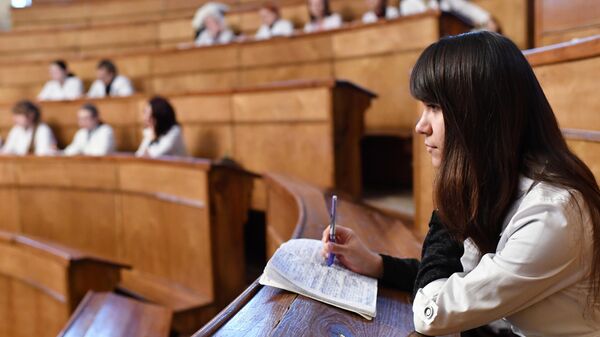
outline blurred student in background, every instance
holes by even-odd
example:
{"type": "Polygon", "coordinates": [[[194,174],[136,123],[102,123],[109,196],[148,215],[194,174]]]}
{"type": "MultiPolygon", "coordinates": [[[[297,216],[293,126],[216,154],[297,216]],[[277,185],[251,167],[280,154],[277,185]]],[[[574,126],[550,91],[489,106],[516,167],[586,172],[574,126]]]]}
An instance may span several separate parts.
{"type": "Polygon", "coordinates": [[[428,9],[438,9],[442,11],[452,13],[467,20],[477,30],[485,30],[497,32],[499,29],[498,25],[489,12],[467,0],[401,0],[400,5],[400,11],[401,15],[410,15],[420,13],[425,11],[428,9]]]}
{"type": "Polygon", "coordinates": [[[155,95],[148,103],[144,110],[144,118],[145,128],[143,132],[143,139],[136,153],[136,156],[158,157],[167,155],[170,156],[187,156],[187,153],[183,138],[182,131],[176,118],[175,111],[171,104],[165,99],[155,95]]]}
{"type": "Polygon", "coordinates": [[[6,142],[1,150],[2,154],[11,155],[52,155],[56,153],[56,140],[50,127],[41,121],[41,113],[39,108],[30,101],[24,100],[17,103],[12,109],[14,124],[9,133],[6,142]]]}
{"type": "Polygon", "coordinates": [[[399,14],[398,8],[392,6],[388,6],[388,0],[366,0],[366,3],[370,10],[363,15],[362,20],[363,23],[373,23],[379,20],[391,19],[398,18],[399,14]]]}
{"type": "Polygon", "coordinates": [[[209,2],[197,10],[197,11],[192,21],[192,25],[196,32],[195,46],[206,46],[231,43],[235,37],[233,31],[229,28],[225,19],[225,14],[228,10],[228,6],[219,3],[209,2]]]}
{"type": "Polygon", "coordinates": [[[263,3],[259,11],[259,14],[262,24],[254,37],[258,40],[263,39],[267,39],[278,36],[289,36],[293,34],[294,30],[293,24],[289,21],[281,18],[279,7],[274,2],[271,1],[263,3]]]}
{"type": "Polygon", "coordinates": [[[131,82],[127,77],[119,74],[117,68],[113,62],[107,59],[99,61],[97,68],[97,79],[92,84],[87,95],[90,98],[101,98],[110,96],[116,97],[131,96],[134,92],[131,82]]]}
{"type": "Polygon", "coordinates": [[[61,60],[54,60],[49,67],[49,73],[50,79],[44,86],[38,97],[39,100],[67,100],[76,99],[82,96],[84,91],[83,84],[81,80],[71,72],[69,70],[65,61],[61,60]]]}
{"type": "Polygon", "coordinates": [[[307,0],[307,4],[308,8],[310,21],[305,24],[304,31],[308,33],[340,28],[342,25],[342,18],[339,14],[331,12],[329,0],[307,0]]]}
{"type": "Polygon", "coordinates": [[[111,154],[115,149],[114,133],[112,128],[108,125],[102,122],[100,118],[98,109],[92,104],[86,103],[77,111],[78,124],[80,128],[76,133],[71,144],[64,149],[63,153],[68,156],[80,155],[101,156],[111,154]]]}

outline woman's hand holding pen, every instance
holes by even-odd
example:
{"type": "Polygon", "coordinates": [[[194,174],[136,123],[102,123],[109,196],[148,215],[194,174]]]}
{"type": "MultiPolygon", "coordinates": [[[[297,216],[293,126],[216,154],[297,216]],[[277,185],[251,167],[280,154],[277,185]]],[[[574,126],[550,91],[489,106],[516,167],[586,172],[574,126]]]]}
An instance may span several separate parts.
{"type": "Polygon", "coordinates": [[[330,253],[334,253],[341,264],[350,270],[355,272],[361,274],[377,278],[381,277],[383,273],[383,262],[381,256],[367,248],[357,235],[349,228],[341,226],[336,226],[335,243],[329,241],[329,225],[323,232],[322,240],[323,244],[322,256],[326,259],[330,253]]]}

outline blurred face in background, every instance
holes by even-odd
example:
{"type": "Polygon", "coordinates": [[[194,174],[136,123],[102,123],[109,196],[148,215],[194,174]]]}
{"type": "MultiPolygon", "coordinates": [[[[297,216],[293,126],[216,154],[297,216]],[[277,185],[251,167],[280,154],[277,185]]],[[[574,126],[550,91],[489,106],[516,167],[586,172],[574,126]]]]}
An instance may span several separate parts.
{"type": "Polygon", "coordinates": [[[214,36],[215,36],[220,33],[222,29],[221,22],[218,18],[212,15],[208,15],[205,19],[204,24],[207,30],[214,36]]]}
{"type": "Polygon", "coordinates": [[[93,116],[92,112],[86,109],[80,109],[77,114],[79,127],[84,129],[91,130],[92,130],[97,127],[99,122],[98,118],[93,116]]]}
{"type": "Polygon", "coordinates": [[[34,118],[33,114],[24,114],[21,113],[17,114],[13,114],[13,121],[15,125],[20,126],[27,129],[28,128],[32,127],[34,124],[34,118]]]}
{"type": "Polygon", "coordinates": [[[266,25],[267,26],[271,26],[277,21],[278,17],[277,13],[276,13],[271,10],[267,8],[261,8],[259,12],[259,15],[261,19],[262,24],[266,25]]]}
{"type": "Polygon", "coordinates": [[[143,119],[145,128],[149,128],[153,129],[156,123],[156,121],[152,115],[152,108],[150,104],[148,104],[144,107],[143,114],[143,119]]]}
{"type": "Polygon", "coordinates": [[[366,0],[366,3],[370,11],[377,11],[382,4],[382,0],[366,0]]]}
{"type": "Polygon", "coordinates": [[[112,82],[112,81],[115,76],[115,74],[110,72],[105,68],[101,67],[97,69],[97,79],[101,80],[105,85],[107,85],[112,82]]]}
{"type": "Polygon", "coordinates": [[[61,67],[54,63],[52,63],[49,67],[49,75],[51,79],[52,80],[57,81],[61,83],[63,83],[67,77],[67,73],[61,67]]]}
{"type": "Polygon", "coordinates": [[[308,0],[309,11],[312,15],[313,16],[318,19],[322,19],[324,17],[324,13],[325,7],[323,0],[308,0]]]}

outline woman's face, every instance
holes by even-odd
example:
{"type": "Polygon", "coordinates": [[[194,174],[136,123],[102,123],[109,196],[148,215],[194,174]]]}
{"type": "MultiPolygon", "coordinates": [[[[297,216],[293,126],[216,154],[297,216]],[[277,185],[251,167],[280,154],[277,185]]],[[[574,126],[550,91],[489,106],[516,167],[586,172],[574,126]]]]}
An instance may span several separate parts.
{"type": "Polygon", "coordinates": [[[212,15],[208,15],[205,19],[204,24],[207,30],[213,34],[214,35],[218,34],[221,30],[222,28],[220,23],[218,19],[212,15]]]}
{"type": "Polygon", "coordinates": [[[366,3],[368,7],[371,11],[377,11],[378,9],[381,5],[382,0],[366,0],[366,3]]]}
{"type": "Polygon", "coordinates": [[[441,163],[444,144],[445,130],[443,114],[441,108],[437,105],[433,104],[423,103],[423,111],[421,117],[417,123],[415,129],[416,133],[426,136],[424,142],[427,148],[427,152],[431,155],[432,165],[437,168],[441,163]]]}
{"type": "Polygon", "coordinates": [[[51,79],[52,80],[57,81],[62,83],[66,78],[66,72],[59,66],[53,63],[49,67],[49,75],[51,79]]]}
{"type": "Polygon", "coordinates": [[[79,127],[82,128],[90,130],[94,129],[98,124],[98,119],[94,117],[90,111],[86,109],[80,109],[77,114],[79,127]]]}
{"type": "Polygon", "coordinates": [[[143,118],[144,124],[146,128],[152,128],[154,127],[156,122],[152,115],[152,109],[150,105],[151,104],[147,104],[144,109],[143,112],[143,118]]]}
{"type": "Polygon", "coordinates": [[[259,12],[259,15],[261,19],[262,24],[269,26],[273,25],[277,19],[277,14],[267,8],[261,8],[259,12]]]}
{"type": "Polygon", "coordinates": [[[324,17],[323,16],[325,7],[324,5],[324,1],[322,0],[309,0],[308,3],[310,13],[315,17],[319,19],[324,17]]]}
{"type": "Polygon", "coordinates": [[[32,126],[33,126],[34,122],[33,121],[33,115],[21,114],[13,114],[13,121],[15,125],[20,126],[24,128],[28,128],[32,126]]]}

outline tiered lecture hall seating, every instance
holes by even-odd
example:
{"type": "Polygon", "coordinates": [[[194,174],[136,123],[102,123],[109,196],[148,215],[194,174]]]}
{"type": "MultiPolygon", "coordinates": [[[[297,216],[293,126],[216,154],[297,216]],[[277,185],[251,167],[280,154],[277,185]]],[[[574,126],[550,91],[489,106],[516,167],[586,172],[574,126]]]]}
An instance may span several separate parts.
{"type": "Polygon", "coordinates": [[[133,268],[121,273],[120,290],[135,297],[157,303],[173,310],[173,326],[178,332],[194,331],[240,293],[246,285],[243,227],[249,209],[252,177],[242,170],[199,159],[159,160],[141,159],[130,157],[83,157],[71,158],[49,157],[1,157],[0,162],[0,216],[3,220],[0,229],[35,236],[127,263],[133,268]]]}
{"type": "Polygon", "coordinates": [[[0,336],[23,337],[37,336],[44,337],[53,337],[59,332],[88,290],[109,291],[115,288],[119,281],[121,268],[127,268],[123,264],[91,255],[75,249],[55,244],[46,240],[0,230],[0,336]]]}
{"type": "MultiPolygon", "coordinates": [[[[194,335],[194,337],[217,336],[408,336],[413,329],[412,307],[409,301],[409,294],[380,286],[378,292],[377,317],[372,321],[368,321],[355,314],[292,293],[261,285],[255,282],[215,318],[194,335]]],[[[329,220],[327,201],[330,197],[330,193],[296,179],[276,174],[267,174],[266,178],[268,190],[267,229],[268,253],[272,254],[278,245],[292,238],[303,238],[320,239],[324,228],[329,220]]],[[[338,218],[340,224],[354,229],[366,242],[369,247],[383,253],[407,257],[418,257],[420,253],[420,241],[402,222],[359,203],[352,202],[345,198],[341,198],[338,207],[338,218]]]]}

